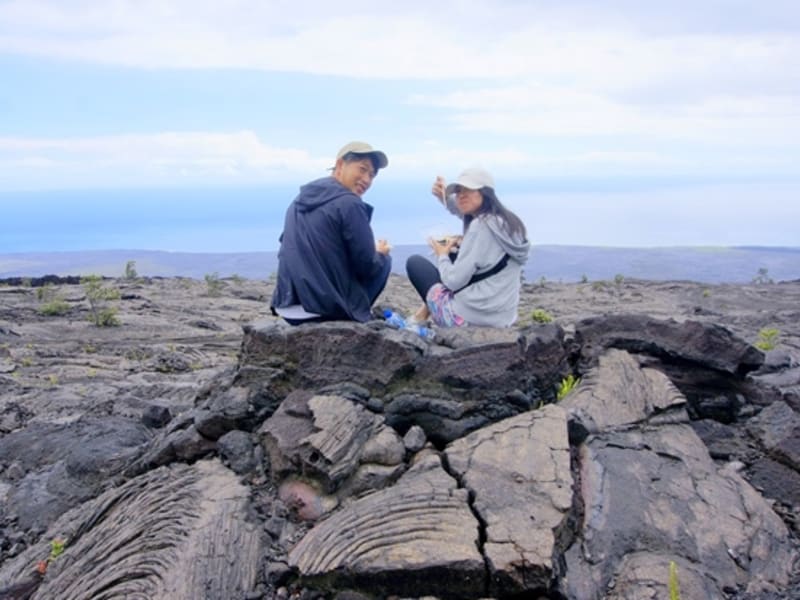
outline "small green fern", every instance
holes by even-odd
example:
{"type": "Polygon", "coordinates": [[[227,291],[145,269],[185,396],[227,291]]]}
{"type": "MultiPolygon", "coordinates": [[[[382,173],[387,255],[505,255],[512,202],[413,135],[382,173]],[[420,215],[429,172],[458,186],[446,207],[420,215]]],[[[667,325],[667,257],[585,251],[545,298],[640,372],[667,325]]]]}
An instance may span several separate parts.
{"type": "Polygon", "coordinates": [[[561,383],[557,387],[557,401],[561,400],[569,394],[580,382],[580,378],[577,378],[571,374],[566,377],[562,379],[561,383]]]}
{"type": "Polygon", "coordinates": [[[669,570],[669,592],[670,600],[680,600],[680,593],[678,583],[677,570],[677,566],[674,561],[670,561],[669,570]]]}
{"type": "Polygon", "coordinates": [[[541,323],[549,323],[553,321],[553,317],[550,313],[543,309],[538,308],[533,310],[531,314],[531,318],[534,322],[541,323]]]}
{"type": "Polygon", "coordinates": [[[754,345],[762,351],[767,351],[772,350],[777,346],[780,333],[778,329],[772,328],[764,328],[759,331],[758,338],[754,345]]]}

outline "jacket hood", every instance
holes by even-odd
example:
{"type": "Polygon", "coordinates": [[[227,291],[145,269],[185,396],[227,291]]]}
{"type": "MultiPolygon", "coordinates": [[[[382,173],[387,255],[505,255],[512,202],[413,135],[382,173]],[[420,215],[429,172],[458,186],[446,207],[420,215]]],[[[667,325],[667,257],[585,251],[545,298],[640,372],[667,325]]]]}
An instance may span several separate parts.
{"type": "Polygon", "coordinates": [[[313,181],[301,186],[300,193],[295,201],[301,212],[309,212],[337,198],[350,195],[358,197],[332,177],[325,177],[313,181]]]}
{"type": "Polygon", "coordinates": [[[512,259],[520,264],[524,264],[527,260],[530,249],[530,242],[526,239],[522,239],[518,236],[513,237],[509,235],[504,226],[504,221],[495,215],[487,215],[483,219],[486,225],[503,249],[512,259]]]}

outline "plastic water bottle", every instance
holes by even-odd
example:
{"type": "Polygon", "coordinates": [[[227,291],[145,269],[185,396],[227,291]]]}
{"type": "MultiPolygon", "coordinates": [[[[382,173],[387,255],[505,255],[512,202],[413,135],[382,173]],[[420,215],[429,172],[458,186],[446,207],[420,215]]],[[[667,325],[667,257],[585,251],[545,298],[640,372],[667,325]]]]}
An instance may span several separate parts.
{"type": "Polygon", "coordinates": [[[431,329],[422,325],[414,324],[407,325],[407,329],[410,329],[414,331],[421,337],[432,341],[435,337],[435,332],[431,329]]]}
{"type": "Polygon", "coordinates": [[[412,331],[421,337],[429,340],[433,340],[436,334],[429,328],[413,323],[407,323],[405,319],[400,315],[388,309],[384,309],[384,318],[387,324],[392,327],[398,329],[404,329],[412,331]]]}
{"type": "Polygon", "coordinates": [[[390,326],[397,329],[402,329],[406,328],[406,323],[404,318],[400,315],[394,312],[389,309],[384,309],[383,313],[386,323],[390,326]]]}

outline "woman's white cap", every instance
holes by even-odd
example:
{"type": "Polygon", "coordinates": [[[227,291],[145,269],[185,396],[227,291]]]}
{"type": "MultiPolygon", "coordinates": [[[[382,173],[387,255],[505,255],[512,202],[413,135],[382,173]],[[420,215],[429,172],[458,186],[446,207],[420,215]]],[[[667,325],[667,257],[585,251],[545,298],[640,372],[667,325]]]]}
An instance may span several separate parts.
{"type": "Polygon", "coordinates": [[[446,189],[446,193],[449,195],[455,192],[456,185],[473,190],[479,190],[485,187],[494,189],[494,182],[492,176],[484,169],[477,167],[473,167],[465,170],[459,175],[455,182],[449,184],[446,189]]]}

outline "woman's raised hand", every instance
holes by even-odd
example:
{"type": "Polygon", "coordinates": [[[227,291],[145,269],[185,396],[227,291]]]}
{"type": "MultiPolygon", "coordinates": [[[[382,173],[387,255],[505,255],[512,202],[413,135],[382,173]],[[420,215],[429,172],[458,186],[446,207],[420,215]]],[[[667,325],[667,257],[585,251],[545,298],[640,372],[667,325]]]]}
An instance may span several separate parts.
{"type": "Polygon", "coordinates": [[[446,183],[444,177],[441,176],[437,176],[432,186],[432,193],[438,200],[444,204],[446,204],[446,183]]]}

